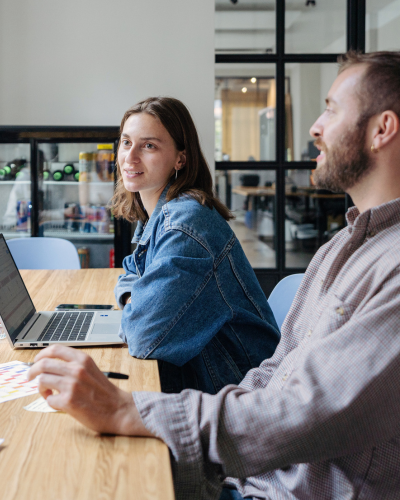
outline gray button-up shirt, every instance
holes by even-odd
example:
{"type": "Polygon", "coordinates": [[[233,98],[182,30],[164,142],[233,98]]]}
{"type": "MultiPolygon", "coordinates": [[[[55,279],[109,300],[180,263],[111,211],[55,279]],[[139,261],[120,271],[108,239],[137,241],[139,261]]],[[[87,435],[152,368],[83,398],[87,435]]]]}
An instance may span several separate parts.
{"type": "Polygon", "coordinates": [[[400,499],[400,198],[361,213],[354,206],[347,214],[348,226],[320,249],[311,262],[282,328],[282,337],[274,356],[249,372],[239,386],[228,386],[213,396],[190,390],[174,395],[151,393],[134,393],[134,398],[145,426],[165,442],[171,451],[177,499],[218,499],[222,481],[235,486],[243,496],[264,499],[315,499],[319,500],[370,499],[400,499]]]}

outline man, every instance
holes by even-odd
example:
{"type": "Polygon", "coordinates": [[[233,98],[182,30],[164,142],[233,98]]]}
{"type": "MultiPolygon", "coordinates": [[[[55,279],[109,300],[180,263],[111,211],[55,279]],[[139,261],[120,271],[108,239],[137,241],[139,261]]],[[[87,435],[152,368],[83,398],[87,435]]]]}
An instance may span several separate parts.
{"type": "Polygon", "coordinates": [[[176,493],[179,499],[219,499],[223,482],[234,490],[224,498],[288,499],[395,499],[400,495],[400,249],[400,53],[378,53],[366,55],[349,53],[342,58],[340,71],[328,94],[327,107],[310,130],[320,151],[315,178],[319,186],[333,190],[346,190],[356,204],[347,214],[348,226],[317,252],[307,271],[282,330],[282,337],[274,356],[249,372],[239,387],[230,385],[213,396],[190,390],[178,394],[134,393],[133,398],[104,379],[92,360],[82,353],[63,347],[52,347],[40,353],[29,377],[41,375],[39,387],[51,406],[66,411],[95,431],[131,435],[157,436],[166,442],[171,451],[176,493]]]}

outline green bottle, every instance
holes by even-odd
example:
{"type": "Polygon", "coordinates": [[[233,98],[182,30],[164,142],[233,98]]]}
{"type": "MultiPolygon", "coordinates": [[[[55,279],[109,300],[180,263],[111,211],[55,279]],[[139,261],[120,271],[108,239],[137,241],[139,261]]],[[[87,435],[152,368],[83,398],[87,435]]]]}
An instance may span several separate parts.
{"type": "Polygon", "coordinates": [[[74,165],[69,163],[64,166],[63,171],[66,178],[66,180],[73,180],[73,177],[76,171],[74,165]]]}
{"type": "Polygon", "coordinates": [[[55,182],[56,181],[62,181],[64,177],[64,173],[60,170],[55,170],[52,175],[55,182]]]}

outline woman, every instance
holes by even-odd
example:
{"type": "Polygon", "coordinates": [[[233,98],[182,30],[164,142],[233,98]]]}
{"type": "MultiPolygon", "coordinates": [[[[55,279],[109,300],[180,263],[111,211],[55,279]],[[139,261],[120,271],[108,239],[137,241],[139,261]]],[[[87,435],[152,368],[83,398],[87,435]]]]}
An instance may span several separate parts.
{"type": "Polygon", "coordinates": [[[229,383],[238,384],[248,370],[259,365],[261,361],[273,354],[280,337],[280,333],[266,299],[235,235],[226,221],[232,218],[231,212],[213,195],[211,174],[201,150],[196,129],[188,110],[179,100],[163,97],[146,99],[127,111],[121,122],[121,134],[117,158],[118,183],[111,205],[115,216],[138,222],[133,240],[137,245],[133,254],[125,258],[123,264],[126,274],[120,276],[115,291],[116,298],[123,311],[120,336],[128,343],[130,354],[138,358],[158,360],[162,391],[167,392],[178,392],[185,388],[194,388],[214,394],[229,383]]]}

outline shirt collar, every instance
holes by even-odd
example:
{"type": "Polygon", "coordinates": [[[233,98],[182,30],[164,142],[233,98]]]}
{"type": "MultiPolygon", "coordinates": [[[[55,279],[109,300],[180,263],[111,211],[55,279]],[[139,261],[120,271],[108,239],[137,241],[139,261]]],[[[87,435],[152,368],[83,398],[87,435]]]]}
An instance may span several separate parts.
{"type": "Polygon", "coordinates": [[[144,223],[139,220],[132,240],[132,243],[146,244],[150,238],[155,221],[160,213],[163,206],[166,202],[166,197],[170,184],[168,184],[164,189],[160,196],[156,206],[150,218],[144,223]]]}
{"type": "Polygon", "coordinates": [[[400,221],[400,198],[398,198],[360,213],[356,206],[352,207],[347,212],[346,217],[348,224],[348,228],[350,232],[354,229],[372,232],[375,234],[379,231],[391,226],[400,221]]]}

